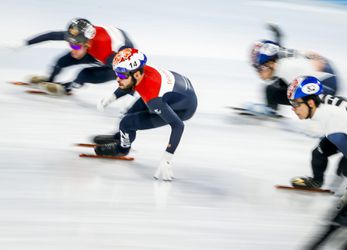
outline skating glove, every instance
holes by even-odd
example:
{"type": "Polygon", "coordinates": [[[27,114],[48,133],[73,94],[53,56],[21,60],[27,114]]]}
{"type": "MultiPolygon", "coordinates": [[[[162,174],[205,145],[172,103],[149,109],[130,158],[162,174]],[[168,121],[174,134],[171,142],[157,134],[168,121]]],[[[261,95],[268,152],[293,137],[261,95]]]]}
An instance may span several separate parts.
{"type": "Polygon", "coordinates": [[[117,99],[115,95],[113,93],[111,96],[105,97],[101,99],[97,105],[97,109],[100,111],[104,111],[104,110],[106,107],[117,99]]]}
{"type": "Polygon", "coordinates": [[[172,161],[173,154],[169,153],[170,152],[165,151],[164,155],[161,161],[159,166],[156,171],[154,175],[154,178],[157,179],[162,178],[162,180],[167,181],[172,181],[174,177],[173,175],[172,166],[171,159],[172,161]]]}

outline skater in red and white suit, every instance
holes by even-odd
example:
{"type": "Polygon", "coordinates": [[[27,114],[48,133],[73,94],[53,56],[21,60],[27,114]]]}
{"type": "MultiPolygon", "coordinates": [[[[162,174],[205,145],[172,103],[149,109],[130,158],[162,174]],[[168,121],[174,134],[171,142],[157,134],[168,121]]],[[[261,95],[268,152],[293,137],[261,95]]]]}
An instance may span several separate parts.
{"type": "MultiPolygon", "coordinates": [[[[127,112],[120,122],[118,130],[119,132],[105,139],[114,140],[114,143],[106,144],[96,147],[95,152],[99,155],[124,156],[128,154],[132,143],[135,139],[137,130],[143,130],[155,128],[170,124],[171,130],[170,139],[159,167],[154,176],[156,178],[162,177],[164,181],[173,179],[171,160],[175,151],[178,146],[183,133],[184,127],[183,121],[190,119],[195,113],[197,106],[197,98],[192,85],[189,79],[175,72],[146,65],[147,59],[145,55],[137,50],[128,48],[118,52],[114,59],[113,64],[119,86],[112,96],[103,100],[101,104],[104,107],[113,101],[126,94],[131,94],[135,91],[141,96],[127,112]]],[[[100,140],[95,142],[99,144],[104,143],[100,140]]]]}
{"type": "Polygon", "coordinates": [[[80,87],[86,82],[95,84],[113,80],[115,76],[112,67],[112,62],[115,52],[123,48],[130,48],[134,46],[132,41],[128,37],[126,33],[122,30],[111,26],[96,26],[91,24],[88,20],[82,18],[72,19],[68,26],[67,31],[59,31],[42,34],[27,41],[25,45],[31,45],[51,40],[64,40],[68,42],[71,49],[68,53],[58,59],[52,70],[51,74],[48,78],[42,79],[34,78],[33,81],[38,82],[42,81],[54,83],[56,76],[60,73],[63,68],[79,64],[89,64],[90,66],[82,70],[73,81],[56,86],[64,93],[71,91],[71,89],[80,87]],[[59,88],[61,86],[64,88],[59,88]]]}

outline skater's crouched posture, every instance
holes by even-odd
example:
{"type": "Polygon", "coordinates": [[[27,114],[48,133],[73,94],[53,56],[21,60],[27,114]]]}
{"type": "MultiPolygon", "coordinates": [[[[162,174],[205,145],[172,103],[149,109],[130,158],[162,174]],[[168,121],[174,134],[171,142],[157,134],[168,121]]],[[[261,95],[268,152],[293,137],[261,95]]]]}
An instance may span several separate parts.
{"type": "Polygon", "coordinates": [[[136,49],[128,48],[118,52],[113,61],[113,66],[119,86],[112,96],[102,100],[100,106],[106,106],[123,95],[132,94],[136,91],[141,96],[127,112],[120,122],[119,127],[119,132],[111,136],[96,136],[95,142],[102,145],[96,147],[95,151],[97,155],[123,156],[129,154],[132,142],[136,139],[136,130],[143,130],[155,128],[170,124],[171,129],[171,133],[169,141],[161,163],[154,176],[156,178],[162,177],[165,180],[173,180],[171,160],[175,151],[178,146],[183,133],[184,127],[183,121],[190,119],[195,113],[197,106],[197,98],[190,80],[184,76],[174,72],[146,65],[147,59],[145,55],[136,49]]]}
{"type": "Polygon", "coordinates": [[[59,41],[67,41],[71,49],[68,53],[59,58],[53,67],[49,77],[34,76],[30,81],[33,83],[38,83],[41,88],[49,94],[56,95],[61,95],[69,93],[75,88],[80,88],[86,83],[90,83],[97,84],[106,82],[114,79],[114,73],[112,69],[112,62],[115,52],[126,47],[133,47],[133,42],[129,39],[127,34],[121,29],[107,25],[105,26],[97,26],[83,18],[76,18],[70,22],[66,31],[58,31],[45,33],[37,36],[27,41],[25,45],[32,45],[43,42],[52,40],[59,41]],[[56,82],[56,77],[65,68],[77,65],[83,65],[88,66],[81,70],[73,81],[62,83],[56,82]]]}
{"type": "Polygon", "coordinates": [[[254,44],[251,54],[251,63],[260,78],[266,82],[265,94],[266,98],[266,105],[250,105],[249,109],[253,110],[257,113],[270,116],[276,116],[279,104],[284,105],[289,105],[288,99],[286,97],[287,88],[294,78],[304,75],[314,76],[320,80],[323,86],[323,94],[335,95],[339,84],[336,75],[330,62],[325,58],[316,53],[311,52],[307,53],[301,53],[295,50],[284,48],[274,41],[264,40],[254,44]]]}
{"type": "Polygon", "coordinates": [[[292,180],[292,186],[312,188],[320,188],[324,180],[324,174],[327,168],[329,156],[342,152],[343,156],[340,161],[336,174],[335,182],[335,192],[345,188],[344,186],[338,187],[342,185],[347,174],[347,101],[343,98],[330,95],[322,95],[323,87],[321,83],[317,78],[310,76],[302,76],[296,78],[288,88],[287,96],[289,101],[292,106],[295,113],[300,119],[310,119],[316,121],[325,134],[317,147],[313,150],[311,163],[313,172],[313,177],[299,177],[292,180]]]}

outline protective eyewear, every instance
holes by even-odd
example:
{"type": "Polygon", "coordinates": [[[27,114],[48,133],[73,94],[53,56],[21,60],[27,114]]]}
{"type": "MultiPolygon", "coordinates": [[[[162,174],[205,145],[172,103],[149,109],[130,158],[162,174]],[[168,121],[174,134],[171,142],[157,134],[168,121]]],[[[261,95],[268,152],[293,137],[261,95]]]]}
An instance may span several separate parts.
{"type": "Polygon", "coordinates": [[[304,101],[300,102],[289,100],[291,101],[289,101],[292,107],[296,108],[300,106],[300,105],[306,103],[304,101]]]}
{"type": "Polygon", "coordinates": [[[121,79],[124,80],[124,79],[128,79],[130,75],[127,73],[123,73],[115,72],[116,76],[121,79]]]}
{"type": "Polygon", "coordinates": [[[83,45],[79,44],[77,44],[69,43],[71,49],[75,50],[79,50],[82,49],[83,45]]]}

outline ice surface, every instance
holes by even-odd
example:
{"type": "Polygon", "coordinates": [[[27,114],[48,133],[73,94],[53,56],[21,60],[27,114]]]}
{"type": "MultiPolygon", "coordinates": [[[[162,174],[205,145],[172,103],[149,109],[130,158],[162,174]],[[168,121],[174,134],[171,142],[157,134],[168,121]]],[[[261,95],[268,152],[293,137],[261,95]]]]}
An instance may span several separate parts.
{"type": "MultiPolygon", "coordinates": [[[[247,63],[250,44],[255,40],[272,37],[264,27],[264,21],[274,21],[282,27],[286,35],[284,42],[286,46],[302,50],[315,50],[330,58],[336,67],[342,83],[346,82],[345,49],[347,14],[345,8],[314,1],[199,1],[195,0],[155,1],[93,1],[89,0],[57,1],[12,0],[1,3],[0,95],[0,249],[52,250],[167,249],[197,249],[201,250],[238,249],[299,249],[313,237],[326,218],[336,198],[322,194],[295,193],[275,190],[274,184],[288,184],[291,177],[310,174],[310,152],[318,140],[284,130],[285,124],[237,117],[226,106],[250,102],[261,102],[263,86],[247,63]],[[131,154],[137,160],[129,162],[78,158],[79,153],[92,151],[72,146],[78,142],[88,142],[92,135],[108,133],[115,131],[122,105],[113,104],[103,114],[96,110],[96,101],[112,92],[116,86],[115,81],[100,85],[87,85],[72,96],[60,98],[25,94],[25,88],[8,84],[8,80],[24,80],[29,74],[45,74],[55,59],[68,48],[64,42],[53,42],[17,50],[8,48],[35,34],[50,30],[63,30],[70,19],[77,16],[85,17],[98,24],[113,24],[127,31],[141,50],[148,54],[150,63],[182,73],[190,78],[198,94],[199,106],[196,116],[186,123],[185,133],[174,159],[175,181],[171,183],[156,181],[152,178],[169,137],[169,127],[139,132],[131,154]]],[[[300,126],[300,122],[287,109],[283,109],[291,126],[300,126]]],[[[78,69],[74,68],[63,73],[60,80],[70,79],[78,69]]],[[[331,179],[337,158],[333,157],[326,179],[331,179]]],[[[344,86],[339,94],[346,94],[344,86]]]]}

